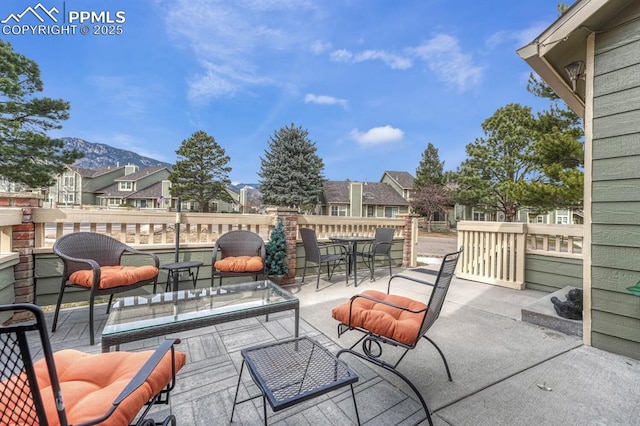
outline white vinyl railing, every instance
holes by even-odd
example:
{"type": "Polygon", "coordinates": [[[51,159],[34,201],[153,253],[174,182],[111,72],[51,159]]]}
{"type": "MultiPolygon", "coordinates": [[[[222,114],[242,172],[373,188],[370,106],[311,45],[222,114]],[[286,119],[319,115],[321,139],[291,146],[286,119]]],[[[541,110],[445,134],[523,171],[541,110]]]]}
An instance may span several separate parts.
{"type": "Polygon", "coordinates": [[[463,247],[464,251],[458,267],[457,277],[518,289],[525,289],[525,268],[526,254],[537,254],[558,257],[582,258],[582,247],[583,227],[579,225],[547,225],[515,223],[462,221],[458,223],[458,245],[463,247]]]}

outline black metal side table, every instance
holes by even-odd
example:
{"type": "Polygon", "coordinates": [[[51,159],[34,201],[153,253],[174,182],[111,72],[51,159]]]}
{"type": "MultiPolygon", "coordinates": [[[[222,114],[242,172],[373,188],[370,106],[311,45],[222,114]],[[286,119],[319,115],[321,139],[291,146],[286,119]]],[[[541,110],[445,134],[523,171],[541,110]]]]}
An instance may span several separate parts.
{"type": "MultiPolygon", "coordinates": [[[[186,261],[182,262],[178,262],[162,265],[161,264],[160,269],[167,270],[167,280],[165,292],[171,291],[171,283],[175,281],[176,288],[172,290],[178,290],[177,286],[178,280],[176,279],[174,281],[174,274],[178,274],[181,272],[188,272],[189,276],[192,280],[194,289],[196,288],[199,271],[199,269],[204,263],[200,261],[186,261]],[[195,273],[193,272],[192,268],[195,268],[195,273]]],[[[154,287],[154,294],[155,292],[155,285],[154,287]]],[[[178,278],[176,275],[175,278],[178,278]]]]}
{"type": "Polygon", "coordinates": [[[236,405],[263,396],[264,425],[267,425],[266,400],[275,412],[290,407],[296,404],[327,393],[346,385],[350,386],[354,404],[357,422],[360,426],[360,422],[353,385],[358,379],[357,374],[318,342],[307,337],[302,337],[282,341],[278,341],[241,350],[243,360],[240,372],[231,415],[232,422],[236,405]],[[261,395],[257,395],[241,401],[237,401],[238,393],[245,363],[253,380],[261,391],[261,395]]]}

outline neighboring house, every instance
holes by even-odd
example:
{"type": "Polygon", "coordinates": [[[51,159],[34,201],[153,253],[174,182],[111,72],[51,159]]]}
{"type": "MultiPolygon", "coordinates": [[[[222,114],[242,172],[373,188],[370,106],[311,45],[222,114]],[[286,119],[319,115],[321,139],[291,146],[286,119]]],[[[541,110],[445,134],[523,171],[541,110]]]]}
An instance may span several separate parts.
{"type": "Polygon", "coordinates": [[[210,212],[217,213],[237,213],[241,211],[240,196],[240,191],[237,192],[227,187],[226,191],[231,197],[233,201],[232,202],[220,201],[222,200],[213,201],[211,204],[210,212]]]}
{"type": "Polygon", "coordinates": [[[320,205],[320,214],[334,216],[357,217],[395,217],[399,214],[409,213],[409,202],[400,195],[390,184],[381,182],[377,183],[342,181],[325,181],[323,185],[323,199],[320,205]]]}
{"type": "Polygon", "coordinates": [[[127,174],[114,180],[111,184],[96,191],[98,204],[105,206],[114,206],[127,205],[139,208],[165,208],[173,204],[167,201],[172,199],[169,191],[170,185],[168,179],[170,171],[167,167],[161,166],[157,166],[139,170],[134,173],[127,174]]]}
{"type": "Polygon", "coordinates": [[[414,182],[415,178],[410,173],[403,171],[385,171],[379,182],[390,184],[405,200],[410,201],[413,195],[414,186],[414,182]]]}
{"type": "Polygon", "coordinates": [[[96,197],[96,191],[101,188],[111,183],[116,179],[123,176],[137,171],[137,166],[131,165],[119,166],[104,167],[97,169],[88,169],[72,166],[67,166],[64,172],[57,176],[54,185],[49,188],[47,198],[44,202],[50,207],[66,207],[98,204],[96,197]]]}
{"type": "MultiPolygon", "coordinates": [[[[583,213],[582,209],[557,209],[544,213],[538,213],[523,206],[518,212],[514,222],[548,224],[579,224],[583,223],[583,213]]],[[[489,211],[481,208],[456,204],[455,209],[455,217],[457,221],[463,220],[468,221],[495,221],[502,222],[506,219],[504,213],[500,211],[489,211]]]]}
{"type": "Polygon", "coordinates": [[[632,295],[627,289],[640,281],[640,104],[640,2],[628,0],[579,0],[531,43],[518,50],[519,54],[554,91],[584,120],[585,136],[584,259],[583,273],[584,303],[584,343],[599,348],[640,360],[640,297],[632,295]]]}

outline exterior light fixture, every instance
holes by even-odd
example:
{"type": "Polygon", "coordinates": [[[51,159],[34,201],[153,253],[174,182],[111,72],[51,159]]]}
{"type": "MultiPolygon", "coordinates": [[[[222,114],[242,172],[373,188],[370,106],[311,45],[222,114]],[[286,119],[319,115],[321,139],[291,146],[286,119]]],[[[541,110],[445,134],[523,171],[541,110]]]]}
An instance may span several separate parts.
{"type": "Polygon", "coordinates": [[[571,63],[564,67],[567,73],[572,84],[572,88],[573,92],[576,92],[577,86],[577,80],[582,78],[583,79],[585,78],[584,71],[584,62],[579,60],[571,63]]]}

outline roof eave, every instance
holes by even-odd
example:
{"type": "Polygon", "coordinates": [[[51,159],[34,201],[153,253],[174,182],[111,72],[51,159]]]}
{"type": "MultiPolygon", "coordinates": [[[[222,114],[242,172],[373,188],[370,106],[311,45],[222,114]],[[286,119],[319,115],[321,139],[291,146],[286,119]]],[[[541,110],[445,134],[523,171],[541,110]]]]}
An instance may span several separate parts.
{"type": "Polygon", "coordinates": [[[518,50],[517,52],[541,78],[553,89],[555,93],[563,99],[567,105],[571,109],[582,118],[584,118],[585,108],[584,102],[572,89],[567,83],[558,73],[552,64],[547,61],[544,56],[538,55],[538,41],[534,42],[518,50]]]}

